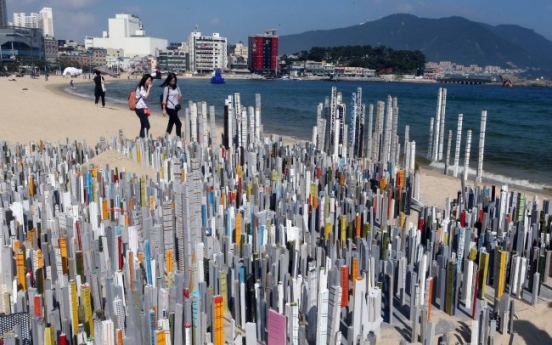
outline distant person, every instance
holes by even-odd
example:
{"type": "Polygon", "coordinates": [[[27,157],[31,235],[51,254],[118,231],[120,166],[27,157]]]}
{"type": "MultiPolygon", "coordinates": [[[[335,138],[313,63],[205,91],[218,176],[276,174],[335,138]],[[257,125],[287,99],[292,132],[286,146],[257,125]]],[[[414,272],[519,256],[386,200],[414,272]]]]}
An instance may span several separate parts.
{"type": "Polygon", "coordinates": [[[100,72],[96,72],[96,74],[94,78],[93,78],[95,85],[94,93],[95,97],[95,104],[98,105],[99,98],[101,97],[102,105],[102,107],[105,107],[105,90],[106,92],[105,81],[103,77],[104,76],[101,76],[100,72]]]}
{"type": "Polygon", "coordinates": [[[149,133],[150,125],[148,116],[150,115],[149,102],[149,98],[152,85],[152,77],[150,73],[144,74],[142,78],[138,84],[136,88],[136,99],[137,101],[135,111],[140,120],[140,130],[139,135],[142,139],[146,137],[146,131],[148,131],[149,133]]]}
{"type": "Polygon", "coordinates": [[[48,81],[49,73],[47,73],[49,72],[45,73],[45,81],[48,81]]]}
{"type": "Polygon", "coordinates": [[[71,91],[74,91],[75,87],[74,86],[73,79],[71,79],[70,84],[71,91]]]}
{"type": "Polygon", "coordinates": [[[166,132],[170,135],[172,131],[173,125],[176,125],[176,134],[178,137],[182,137],[181,132],[182,124],[178,116],[178,112],[181,108],[180,102],[182,95],[180,90],[177,84],[177,79],[176,74],[171,72],[168,75],[165,81],[161,85],[164,89],[162,99],[162,104],[163,116],[169,114],[169,119],[167,128],[166,132]]]}

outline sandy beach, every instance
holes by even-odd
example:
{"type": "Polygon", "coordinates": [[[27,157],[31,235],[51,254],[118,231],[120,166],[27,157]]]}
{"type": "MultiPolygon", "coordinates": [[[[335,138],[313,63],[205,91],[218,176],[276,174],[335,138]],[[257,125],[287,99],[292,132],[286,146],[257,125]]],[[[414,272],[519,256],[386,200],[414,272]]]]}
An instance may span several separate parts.
{"type": "MultiPolygon", "coordinates": [[[[13,144],[18,143],[25,144],[43,141],[66,143],[64,142],[83,141],[92,146],[99,142],[101,137],[108,139],[119,134],[119,130],[123,131],[124,136],[132,139],[138,136],[140,125],[135,113],[127,108],[114,106],[110,104],[96,106],[92,100],[77,96],[63,90],[69,87],[70,79],[59,76],[50,76],[47,82],[43,76],[34,80],[26,76],[22,78],[0,78],[0,92],[3,96],[0,132],[0,140],[13,144]]],[[[516,344],[552,344],[552,300],[543,298],[535,308],[523,301],[516,302],[517,318],[513,324],[518,336],[516,344]]],[[[423,168],[421,178],[422,184],[420,201],[427,205],[433,205],[443,208],[446,196],[455,197],[461,185],[459,179],[443,175],[434,170],[423,168]]],[[[98,156],[87,163],[101,166],[105,164],[152,177],[157,173],[154,169],[139,164],[119,153],[111,151],[98,156]]],[[[470,342],[469,333],[465,328],[465,324],[470,325],[469,320],[448,317],[444,313],[436,311],[432,316],[437,320],[441,319],[454,325],[453,343],[465,344],[470,342]]],[[[382,338],[378,339],[378,344],[398,344],[404,329],[405,335],[410,332],[406,326],[398,323],[395,327],[385,328],[382,332],[382,338]]],[[[165,134],[168,118],[163,117],[159,109],[153,109],[150,119],[151,129],[150,134],[155,138],[165,134]]],[[[551,198],[548,194],[526,191],[527,200],[531,200],[536,194],[540,201],[551,198]]],[[[497,335],[495,345],[508,344],[509,335],[497,335]]],[[[93,83],[90,79],[72,78],[77,89],[84,83],[93,83]]],[[[109,84],[118,81],[107,76],[107,93],[109,93],[109,84]]],[[[218,129],[220,134],[222,124],[218,122],[218,129]]],[[[521,190],[510,186],[510,190],[521,190]]]]}

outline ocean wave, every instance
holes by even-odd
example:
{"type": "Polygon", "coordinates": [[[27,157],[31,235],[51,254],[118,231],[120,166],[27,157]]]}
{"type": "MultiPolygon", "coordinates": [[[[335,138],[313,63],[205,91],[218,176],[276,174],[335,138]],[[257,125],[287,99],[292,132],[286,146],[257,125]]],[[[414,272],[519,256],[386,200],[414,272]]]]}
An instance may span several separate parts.
{"type": "MultiPolygon", "coordinates": [[[[503,175],[490,172],[483,170],[483,181],[498,184],[503,184],[511,186],[516,186],[527,189],[538,191],[552,190],[552,185],[541,183],[534,182],[527,179],[523,179],[515,178],[503,175]]],[[[436,170],[444,171],[446,165],[442,162],[432,162],[428,165],[436,170]]],[[[472,168],[468,168],[468,180],[472,180],[476,177],[477,170],[472,168]]],[[[458,166],[458,176],[461,177],[464,170],[464,166],[458,166]]],[[[448,175],[452,175],[454,171],[454,167],[452,164],[448,169],[448,175]]]]}

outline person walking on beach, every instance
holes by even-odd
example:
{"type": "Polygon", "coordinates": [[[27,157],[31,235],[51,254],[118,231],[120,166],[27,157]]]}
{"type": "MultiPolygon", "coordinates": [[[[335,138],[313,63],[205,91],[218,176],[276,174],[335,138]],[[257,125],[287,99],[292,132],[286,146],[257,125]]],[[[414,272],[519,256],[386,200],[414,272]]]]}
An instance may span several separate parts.
{"type": "Polygon", "coordinates": [[[95,85],[94,93],[95,95],[95,104],[98,105],[99,98],[101,97],[102,105],[102,107],[105,107],[105,91],[106,91],[104,78],[101,76],[100,72],[96,72],[96,76],[93,78],[95,85]]]}
{"type": "Polygon", "coordinates": [[[74,84],[72,79],[71,78],[70,85],[71,91],[74,91],[74,84]]]}
{"type": "Polygon", "coordinates": [[[178,116],[178,112],[181,108],[180,103],[182,96],[181,92],[177,84],[177,79],[176,74],[171,72],[170,74],[169,72],[166,79],[162,85],[160,86],[164,88],[162,99],[162,104],[163,116],[168,115],[169,119],[166,132],[170,135],[172,131],[173,125],[176,125],[176,134],[178,137],[182,137],[181,128],[182,128],[182,124],[178,116]]]}
{"type": "Polygon", "coordinates": [[[150,125],[148,117],[150,113],[148,102],[152,85],[152,78],[151,74],[144,74],[142,78],[138,84],[136,88],[136,99],[137,101],[135,111],[140,120],[140,130],[139,135],[142,139],[146,137],[146,132],[150,130],[150,125]]]}

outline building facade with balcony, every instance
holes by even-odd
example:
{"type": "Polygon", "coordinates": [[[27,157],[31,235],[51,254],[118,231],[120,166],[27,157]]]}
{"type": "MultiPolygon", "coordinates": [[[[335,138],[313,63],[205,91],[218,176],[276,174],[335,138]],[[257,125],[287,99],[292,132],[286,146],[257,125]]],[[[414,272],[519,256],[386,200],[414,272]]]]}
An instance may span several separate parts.
{"type": "Polygon", "coordinates": [[[45,58],[47,62],[53,62],[57,59],[58,53],[58,41],[56,40],[52,37],[45,37],[44,40],[45,58]]]}
{"type": "Polygon", "coordinates": [[[218,69],[226,69],[228,64],[227,43],[227,38],[219,36],[219,33],[214,33],[210,36],[204,36],[197,29],[189,35],[188,41],[188,45],[190,60],[190,70],[192,73],[199,74],[212,73],[218,69]]]}
{"type": "Polygon", "coordinates": [[[185,73],[186,71],[190,71],[190,56],[188,52],[183,50],[167,50],[159,52],[158,63],[158,67],[163,71],[168,71],[176,73],[185,73]]]}

